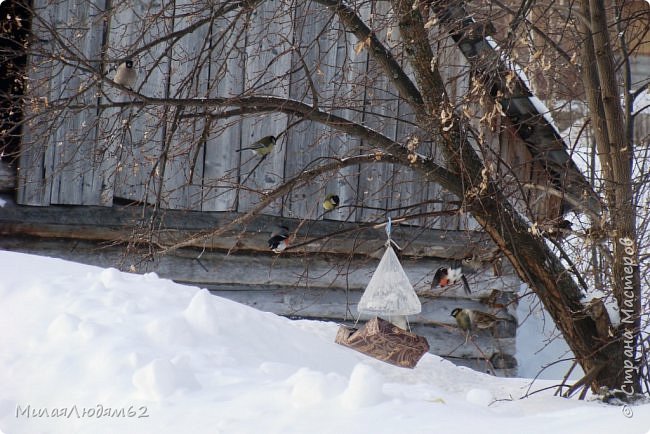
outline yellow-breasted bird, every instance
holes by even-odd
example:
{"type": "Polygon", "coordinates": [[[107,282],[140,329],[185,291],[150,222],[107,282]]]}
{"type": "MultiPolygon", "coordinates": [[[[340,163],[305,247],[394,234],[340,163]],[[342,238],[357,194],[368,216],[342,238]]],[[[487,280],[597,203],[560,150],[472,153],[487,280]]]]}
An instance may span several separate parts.
{"type": "Polygon", "coordinates": [[[247,150],[251,150],[253,152],[258,156],[263,157],[271,153],[274,148],[276,144],[276,136],[270,135],[264,137],[251,145],[250,147],[243,148],[235,152],[239,152],[247,150]]]}
{"type": "Polygon", "coordinates": [[[509,321],[505,318],[500,318],[494,315],[481,311],[470,309],[456,308],[452,310],[451,314],[455,319],[459,328],[466,332],[466,343],[469,336],[469,331],[478,330],[488,329],[494,326],[499,321],[509,321]]]}
{"type": "Polygon", "coordinates": [[[334,194],[328,194],[324,200],[322,204],[322,206],[326,211],[330,211],[334,209],[339,205],[340,201],[340,199],[338,195],[334,194]]]}

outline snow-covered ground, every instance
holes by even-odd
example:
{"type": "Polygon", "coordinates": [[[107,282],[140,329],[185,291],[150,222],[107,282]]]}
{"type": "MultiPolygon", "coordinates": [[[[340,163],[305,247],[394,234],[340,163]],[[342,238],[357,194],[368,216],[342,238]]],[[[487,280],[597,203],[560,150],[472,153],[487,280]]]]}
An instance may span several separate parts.
{"type": "MultiPolygon", "coordinates": [[[[497,378],[456,366],[436,356],[426,355],[414,370],[393,367],[333,343],[338,326],[330,323],[301,321],[296,322],[210,295],[207,291],[174,283],[151,274],[135,275],[48,258],[0,251],[0,430],[6,434],[29,433],[284,433],[507,433],[646,433],[650,431],[650,404],[625,409],[602,404],[552,397],[553,389],[520,399],[529,390],[530,380],[497,378]]],[[[555,384],[555,380],[536,382],[532,390],[555,384]]]]}

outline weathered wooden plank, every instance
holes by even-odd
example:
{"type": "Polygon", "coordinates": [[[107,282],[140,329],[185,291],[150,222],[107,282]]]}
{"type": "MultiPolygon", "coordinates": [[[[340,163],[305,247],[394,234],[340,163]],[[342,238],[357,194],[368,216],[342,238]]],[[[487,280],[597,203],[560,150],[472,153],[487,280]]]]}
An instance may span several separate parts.
{"type": "MultiPolygon", "coordinates": [[[[210,130],[207,134],[203,156],[203,177],[202,210],[207,211],[232,211],[237,209],[240,154],[235,151],[242,147],[242,118],[238,117],[214,120],[209,124],[210,130]]],[[[242,94],[244,87],[246,23],[237,10],[216,19],[211,29],[210,74],[210,83],[209,88],[210,96],[235,97],[242,94]]],[[[224,107],[225,111],[235,107],[224,107]]]]}
{"type": "Polygon", "coordinates": [[[458,366],[464,366],[479,372],[487,373],[499,377],[516,377],[518,372],[517,369],[517,360],[511,355],[506,355],[501,358],[499,353],[495,353],[490,357],[472,358],[444,357],[448,360],[458,366]],[[510,366],[507,368],[497,368],[494,366],[510,366]],[[505,359],[507,363],[500,362],[500,359],[505,359]],[[490,362],[491,358],[495,363],[490,362]]]}
{"type": "MultiPolygon", "coordinates": [[[[283,97],[288,97],[289,91],[292,50],[289,37],[293,32],[293,10],[286,2],[263,2],[252,12],[248,26],[245,69],[245,92],[252,92],[283,97]]],[[[260,164],[260,157],[250,151],[240,152],[240,178],[243,187],[239,192],[237,211],[244,212],[252,208],[260,199],[260,194],[283,183],[286,159],[293,157],[287,154],[287,116],[279,113],[245,117],[242,123],[242,147],[248,147],[265,136],[274,135],[279,139],[274,150],[260,164]]],[[[275,215],[282,215],[282,201],[278,200],[266,208],[265,213],[275,215]]]]}
{"type": "MultiPolygon", "coordinates": [[[[286,316],[335,320],[364,321],[371,319],[374,315],[359,314],[357,310],[358,302],[364,289],[351,290],[312,287],[308,288],[296,287],[265,289],[261,285],[255,289],[244,289],[233,284],[230,290],[219,289],[221,285],[209,284],[203,284],[214,293],[263,310],[276,312],[286,316]]],[[[422,307],[422,312],[408,317],[408,323],[445,328],[452,331],[456,334],[465,334],[458,330],[454,319],[450,314],[454,308],[468,308],[494,313],[478,301],[465,299],[457,299],[444,297],[430,298],[421,297],[422,307]]],[[[499,314],[515,325],[501,325],[494,330],[478,333],[500,339],[515,337],[516,320],[505,313],[499,314]]],[[[314,269],[319,266],[317,259],[314,264],[314,269]]],[[[365,276],[365,283],[370,280],[370,276],[365,276]]],[[[276,266],[281,269],[282,264],[276,266]]]]}
{"type": "Polygon", "coordinates": [[[0,192],[13,192],[17,187],[17,175],[15,165],[5,161],[0,161],[0,192]]]}
{"type": "MultiPolygon", "coordinates": [[[[72,0],[66,5],[59,5],[55,27],[61,44],[72,47],[73,55],[61,49],[61,54],[67,60],[58,67],[56,75],[52,77],[52,100],[57,101],[73,101],[91,106],[95,104],[97,96],[97,81],[94,75],[83,70],[84,66],[99,70],[97,59],[101,58],[103,23],[103,8],[101,4],[91,6],[86,0],[72,0]]],[[[96,188],[101,185],[96,178],[94,152],[96,140],[97,114],[95,108],[74,110],[65,110],[61,113],[62,119],[51,137],[53,144],[51,203],[68,204],[101,204],[100,191],[96,188]]]]}
{"type": "MultiPolygon", "coordinates": [[[[162,178],[161,206],[170,209],[201,209],[202,159],[199,152],[205,143],[204,130],[208,126],[206,118],[184,118],[186,110],[177,108],[171,111],[168,121],[163,149],[164,172],[162,178]]],[[[179,40],[174,40],[170,51],[169,98],[203,98],[209,95],[210,43],[210,26],[206,24],[182,36],[179,40]]],[[[211,10],[201,3],[192,2],[188,0],[176,0],[172,32],[179,32],[209,17],[211,10]]]]}
{"type": "MultiPolygon", "coordinates": [[[[303,64],[301,69],[295,68],[291,76],[289,95],[291,99],[299,100],[307,104],[320,104],[321,84],[316,71],[326,53],[321,53],[319,37],[324,30],[322,15],[316,14],[306,4],[296,7],[295,16],[295,23],[296,29],[292,64],[297,66],[303,64]]],[[[309,167],[313,167],[322,158],[327,156],[325,145],[327,129],[323,125],[313,122],[303,122],[296,125],[287,132],[287,156],[285,170],[285,178],[294,177],[309,167]]],[[[327,182],[323,179],[317,179],[312,182],[295,189],[288,195],[283,212],[283,216],[288,217],[317,219],[322,217],[323,211],[319,204],[319,198],[323,198],[326,194],[323,187],[327,182]]],[[[290,116],[289,122],[295,122],[296,118],[290,116]]],[[[328,42],[324,40],[323,45],[327,46],[328,42]]]]}
{"type": "MultiPolygon", "coordinates": [[[[323,92],[329,99],[332,112],[337,115],[354,122],[362,124],[363,120],[365,89],[367,80],[368,54],[366,49],[358,49],[360,42],[339,20],[333,20],[333,27],[337,32],[336,63],[321,68],[329,81],[323,92]]],[[[336,173],[327,183],[326,191],[336,194],[340,197],[340,204],[338,210],[326,214],[324,218],[328,220],[349,221],[357,221],[361,214],[358,207],[359,187],[359,176],[360,166],[344,168],[336,173]]],[[[331,155],[338,157],[342,157],[360,154],[362,151],[360,139],[339,133],[334,133],[327,148],[331,155]]],[[[370,10],[370,3],[358,4],[359,12],[369,16],[370,10]]]]}
{"type": "Polygon", "coordinates": [[[52,101],[51,78],[54,77],[59,63],[54,60],[55,54],[55,42],[47,27],[52,27],[56,21],[58,10],[58,4],[51,5],[47,0],[33,0],[33,12],[39,19],[33,19],[31,32],[34,36],[27,62],[27,72],[28,78],[25,90],[27,98],[24,110],[25,122],[20,152],[17,203],[31,205],[46,205],[50,203],[51,182],[49,178],[52,174],[51,165],[52,154],[51,149],[52,143],[50,137],[53,133],[52,125],[60,112],[50,110],[50,101],[52,101]]]}
{"type": "MultiPolygon", "coordinates": [[[[175,255],[156,257],[154,262],[143,261],[143,257],[148,252],[147,248],[140,250],[134,247],[130,250],[131,262],[125,269],[130,270],[132,265],[138,272],[152,271],[147,267],[154,266],[182,281],[199,285],[220,285],[224,288],[234,284],[247,288],[270,286],[278,288],[283,287],[325,288],[349,290],[364,290],[378,263],[376,259],[326,255],[276,256],[258,254],[230,254],[223,252],[202,251],[194,249],[177,251],[175,255]],[[246,268],[249,272],[242,274],[241,270],[246,268]]],[[[0,242],[0,246],[9,249],[53,249],[65,250],[65,246],[78,245],[75,249],[83,255],[117,252],[121,256],[125,253],[121,247],[111,247],[123,234],[119,229],[109,224],[103,229],[104,240],[112,243],[83,236],[85,228],[81,222],[74,238],[68,223],[68,238],[61,229],[56,236],[69,241],[57,244],[54,238],[43,239],[38,237],[51,237],[56,234],[45,230],[22,233],[13,232],[14,226],[0,221],[0,232],[4,237],[0,242]]],[[[431,272],[444,262],[430,259],[403,260],[402,265],[416,291],[426,300],[467,298],[459,284],[442,290],[430,290],[431,272]]],[[[469,277],[472,288],[472,299],[488,306],[499,306],[489,299],[495,289],[504,292],[516,292],[521,284],[513,274],[497,278],[487,271],[469,277]]],[[[6,214],[11,214],[12,207],[4,207],[0,213],[0,219],[6,214]]],[[[449,305],[449,311],[456,307],[449,305]]]]}
{"type": "MultiPolygon", "coordinates": [[[[368,78],[365,85],[364,123],[372,129],[379,131],[389,138],[396,139],[398,109],[397,92],[381,66],[369,55],[367,74],[368,78]]],[[[358,203],[361,207],[358,219],[369,222],[386,220],[388,216],[386,210],[392,194],[393,172],[394,168],[392,164],[368,164],[360,166],[359,180],[358,203]]],[[[397,23],[388,17],[391,7],[390,2],[373,2],[368,15],[361,14],[373,32],[390,49],[396,45],[398,39],[392,37],[393,32],[397,33],[397,23]]],[[[366,149],[373,149],[372,144],[364,144],[366,149]]]]}
{"type": "MultiPolygon", "coordinates": [[[[82,239],[138,241],[133,239],[133,229],[151,224],[158,229],[151,241],[166,244],[185,240],[204,231],[222,227],[242,215],[234,213],[178,211],[168,210],[153,216],[151,208],[133,207],[57,207],[53,206],[37,211],[29,207],[13,207],[0,213],[0,230],[4,235],[21,234],[48,237],[58,236],[82,239]]],[[[287,254],[313,253],[324,254],[364,255],[378,258],[383,252],[385,235],[382,228],[376,229],[366,225],[329,221],[306,222],[301,228],[294,245],[303,244],[288,250],[287,254]]],[[[427,230],[415,227],[395,226],[392,238],[404,248],[400,257],[463,258],[471,254],[488,255],[494,250],[485,234],[427,230]]],[[[268,251],[267,241],[277,221],[276,217],[261,215],[254,218],[246,227],[230,231],[220,237],[198,241],[193,245],[202,248],[268,251]]],[[[292,229],[300,225],[297,220],[282,219],[292,229]]]]}
{"type": "MultiPolygon", "coordinates": [[[[141,109],[127,108],[114,112],[107,112],[102,115],[109,118],[109,130],[103,133],[113,139],[112,152],[117,158],[117,166],[114,187],[114,196],[143,202],[154,203],[158,200],[164,161],[161,157],[165,145],[164,134],[169,119],[167,106],[148,106],[141,109]]],[[[155,43],[151,48],[133,57],[133,53],[142,46],[153,43],[169,32],[173,24],[173,3],[161,3],[155,0],[116,4],[110,23],[107,54],[108,58],[115,61],[115,68],[125,59],[131,58],[138,73],[135,90],[151,97],[166,98],[169,80],[169,57],[165,54],[170,42],[155,43]]],[[[106,93],[111,100],[126,101],[130,100],[131,96],[113,88],[106,93]]]]}
{"type": "MultiPolygon", "coordinates": [[[[413,206],[428,201],[428,183],[424,182],[419,174],[405,166],[395,165],[392,181],[392,193],[388,203],[388,208],[394,210],[389,213],[392,218],[406,214],[421,214],[427,212],[427,205],[413,206]]],[[[431,155],[431,142],[424,142],[425,134],[419,129],[415,127],[416,119],[413,108],[404,99],[398,99],[396,134],[397,141],[408,147],[413,151],[423,155],[431,155]]],[[[391,44],[395,58],[399,61],[406,74],[412,78],[412,69],[406,55],[400,45],[391,44]]],[[[390,39],[398,41],[402,38],[398,27],[390,30],[390,39]]],[[[413,220],[412,224],[425,225],[427,220],[423,217],[413,220]]]]}

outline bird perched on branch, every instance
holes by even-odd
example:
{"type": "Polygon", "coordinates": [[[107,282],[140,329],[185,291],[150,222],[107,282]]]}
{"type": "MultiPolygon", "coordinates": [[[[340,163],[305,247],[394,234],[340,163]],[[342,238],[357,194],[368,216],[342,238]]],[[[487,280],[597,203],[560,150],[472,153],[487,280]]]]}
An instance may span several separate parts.
{"type": "Polygon", "coordinates": [[[338,195],[334,194],[328,194],[324,200],[322,204],[323,208],[327,211],[329,211],[333,210],[339,205],[340,201],[340,199],[338,195]]]}
{"type": "Polygon", "coordinates": [[[471,295],[471,290],[465,276],[479,271],[482,267],[482,262],[475,257],[463,259],[460,263],[457,262],[450,266],[446,267],[441,267],[435,272],[431,287],[432,289],[438,287],[444,288],[446,286],[455,284],[462,280],[464,289],[467,295],[471,295]]]}
{"type": "Polygon", "coordinates": [[[271,153],[274,148],[276,144],[276,136],[270,135],[264,137],[251,145],[250,147],[243,148],[235,152],[245,151],[246,150],[250,150],[258,156],[263,157],[271,153]]]}
{"type": "Polygon", "coordinates": [[[134,67],[133,60],[127,59],[119,65],[115,74],[113,81],[117,84],[121,85],[130,89],[132,89],[135,82],[137,78],[137,73],[134,67]]]}
{"type": "Polygon", "coordinates": [[[271,237],[268,241],[269,248],[276,253],[279,253],[285,250],[288,246],[290,242],[289,228],[285,226],[279,226],[271,233],[271,237]]]}
{"type": "Polygon", "coordinates": [[[497,316],[477,310],[456,308],[452,310],[451,314],[455,319],[459,328],[466,332],[466,343],[469,336],[469,331],[488,329],[494,326],[499,321],[508,321],[508,319],[496,317],[497,316]]]}

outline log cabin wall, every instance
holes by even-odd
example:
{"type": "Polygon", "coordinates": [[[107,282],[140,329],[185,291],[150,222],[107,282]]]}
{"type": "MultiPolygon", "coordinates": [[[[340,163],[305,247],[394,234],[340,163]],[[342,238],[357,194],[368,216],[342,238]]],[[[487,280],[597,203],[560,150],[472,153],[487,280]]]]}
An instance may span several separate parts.
{"type": "MultiPolygon", "coordinates": [[[[315,4],[290,5],[285,2],[263,2],[244,20],[239,9],[211,21],[210,10],[187,0],[172,2],[145,1],[92,4],[84,0],[34,1],[36,39],[34,50],[41,53],[28,58],[27,125],[23,139],[17,202],[26,205],[70,204],[111,206],[115,200],[147,203],[168,209],[247,212],[258,202],[261,192],[277,186],[325,156],[349,156],[373,150],[370,145],[329,128],[283,114],[269,114],[221,119],[200,115],[206,111],[163,103],[129,107],[127,94],[94,79],[88,69],[101,70],[110,78],[120,60],[133,57],[139,77],[134,89],[151,98],[192,98],[233,97],[249,89],[312,104],[311,85],[319,97],[319,104],[346,118],[362,122],[403,144],[419,132],[410,122],[412,113],[355,38],[345,30],[332,13],[315,4]],[[258,159],[239,151],[267,134],[278,135],[279,147],[255,169],[258,159]],[[47,29],[58,29],[62,39],[78,49],[79,62],[60,62],[58,54],[66,54],[47,29]],[[169,38],[154,44],[160,37],[192,27],[192,31],[175,40],[169,38]],[[50,109],[64,100],[67,104],[59,110],[50,109]]],[[[421,183],[409,168],[380,163],[346,168],[299,189],[268,207],[264,213],[290,218],[325,219],[365,222],[381,221],[407,207],[422,213],[455,208],[457,199],[436,185],[421,183]],[[317,199],[335,191],[343,201],[337,212],[323,216],[317,199]]],[[[491,146],[506,163],[515,162],[522,182],[536,181],[547,172],[506,122],[485,134],[491,146]]],[[[460,103],[469,86],[470,65],[450,37],[435,46],[451,97],[460,103]]],[[[396,24],[385,20],[389,2],[368,2],[359,10],[374,31],[401,58],[396,24]]],[[[468,215],[422,217],[410,223],[430,228],[456,230],[477,229],[477,223],[468,215]]],[[[555,199],[537,193],[520,198],[550,219],[559,216],[555,199]]],[[[438,158],[439,154],[431,142],[421,141],[417,151],[438,158]]]]}

